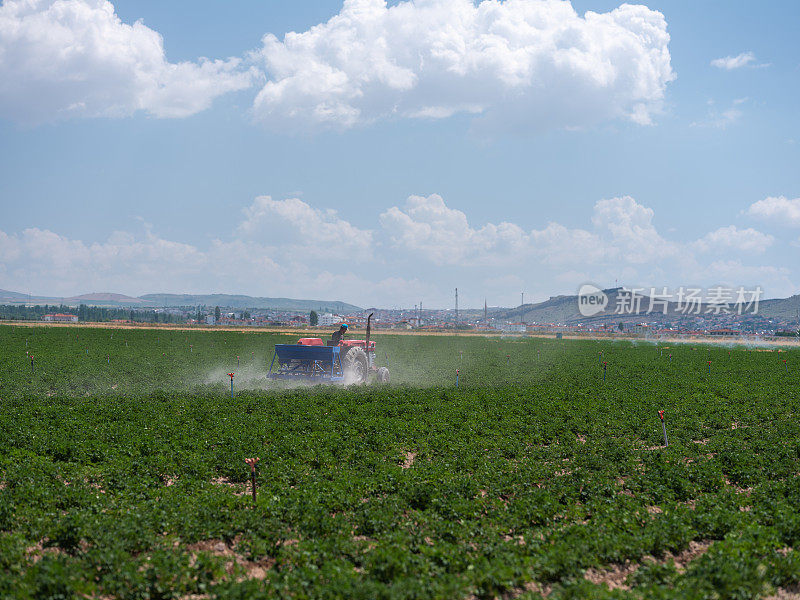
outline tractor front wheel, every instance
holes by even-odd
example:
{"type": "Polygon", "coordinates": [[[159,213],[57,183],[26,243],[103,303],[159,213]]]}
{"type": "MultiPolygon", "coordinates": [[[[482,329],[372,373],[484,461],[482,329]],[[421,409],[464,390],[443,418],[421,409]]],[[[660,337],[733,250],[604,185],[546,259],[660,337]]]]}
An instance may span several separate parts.
{"type": "Polygon", "coordinates": [[[362,348],[356,347],[349,349],[342,361],[342,367],[345,385],[366,383],[368,369],[368,362],[366,353],[362,348]]]}

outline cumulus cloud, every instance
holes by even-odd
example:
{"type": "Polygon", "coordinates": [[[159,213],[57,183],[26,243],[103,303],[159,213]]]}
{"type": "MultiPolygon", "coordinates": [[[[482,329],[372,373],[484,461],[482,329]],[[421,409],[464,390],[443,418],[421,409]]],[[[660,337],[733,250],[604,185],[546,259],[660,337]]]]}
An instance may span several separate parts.
{"type": "Polygon", "coordinates": [[[107,281],[109,285],[127,286],[130,280],[147,280],[158,281],[167,273],[180,277],[183,273],[200,273],[206,262],[206,256],[196,248],[187,244],[162,239],[149,232],[139,239],[126,232],[115,232],[103,243],[89,243],[68,238],[51,231],[37,228],[28,228],[17,234],[0,233],[0,263],[3,267],[4,275],[12,280],[34,284],[46,283],[49,289],[70,293],[74,286],[87,286],[81,289],[95,289],[91,284],[98,280],[107,281]]]}
{"type": "Polygon", "coordinates": [[[578,228],[571,229],[557,223],[550,222],[542,229],[525,230],[514,223],[502,222],[498,224],[488,223],[476,227],[469,224],[465,213],[447,206],[441,196],[435,194],[427,197],[415,196],[409,197],[404,208],[392,207],[379,217],[391,245],[423,256],[440,265],[452,265],[461,263],[499,265],[515,259],[530,257],[543,264],[554,265],[594,263],[611,258],[632,264],[646,263],[656,258],[663,258],[676,253],[675,245],[661,237],[652,224],[654,212],[628,196],[598,201],[594,207],[592,219],[594,232],[578,228]]]}
{"type": "Polygon", "coordinates": [[[120,117],[143,111],[156,117],[184,117],[208,108],[215,97],[229,92],[251,87],[255,71],[243,70],[240,59],[212,60],[172,63],[166,60],[162,36],[139,21],[132,24],[123,23],[108,0],[5,0],[0,7],[0,116],[20,121],[34,123],[72,117],[120,117]]]}
{"type": "Polygon", "coordinates": [[[438,265],[455,264],[465,260],[487,261],[498,255],[522,250],[527,242],[527,236],[521,228],[511,223],[487,224],[477,229],[470,226],[465,215],[462,211],[448,207],[441,196],[434,194],[427,197],[409,196],[404,209],[393,207],[381,214],[380,221],[392,244],[425,256],[438,265]]]}
{"type": "Polygon", "coordinates": [[[449,305],[452,287],[458,287],[466,303],[481,304],[486,293],[491,303],[514,304],[523,288],[527,299],[575,289],[586,281],[637,283],[650,286],[711,285],[724,281],[734,285],[763,285],[771,295],[791,293],[793,271],[785,267],[759,265],[742,259],[765,252],[774,245],[774,238],[751,228],[721,227],[692,242],[681,243],[658,232],[654,211],[628,195],[597,201],[587,216],[587,228],[573,228],[552,221],[530,229],[509,221],[473,223],[463,211],[448,205],[440,195],[410,196],[402,206],[394,206],[377,215],[379,226],[371,230],[357,227],[334,211],[320,208],[295,198],[277,200],[261,195],[243,210],[243,220],[225,237],[201,246],[163,239],[146,224],[142,233],[117,231],[101,242],[86,242],[34,227],[18,233],[0,232],[0,288],[67,296],[88,291],[112,291],[135,295],[150,291],[187,292],[237,292],[273,296],[335,298],[359,304],[409,307],[423,298],[427,306],[449,305]]]}
{"type": "Polygon", "coordinates": [[[732,70],[755,64],[756,58],[753,52],[749,51],[738,54],[735,56],[730,56],[714,59],[710,62],[710,65],[717,68],[725,70],[732,70]]]}
{"type": "Polygon", "coordinates": [[[746,213],[751,216],[791,226],[800,226],[800,198],[789,199],[784,196],[770,197],[754,202],[748,209],[746,213]]]}
{"type": "Polygon", "coordinates": [[[722,227],[705,235],[694,244],[699,251],[707,251],[720,250],[724,251],[737,250],[747,252],[762,253],[773,244],[775,240],[773,236],[751,228],[740,229],[733,225],[722,227]]]}
{"type": "Polygon", "coordinates": [[[439,119],[458,113],[479,114],[490,121],[536,128],[586,126],[609,119],[624,118],[648,124],[660,107],[667,83],[673,80],[664,15],[643,6],[625,4],[610,12],[578,15],[568,0],[485,0],[476,4],[471,0],[423,0],[387,6],[385,0],[345,0],[342,10],[331,19],[304,32],[286,34],[282,40],[271,34],[264,36],[262,48],[252,56],[265,67],[269,79],[258,94],[253,107],[255,118],[271,127],[298,126],[345,128],[393,117],[439,119]]]}
{"type": "Polygon", "coordinates": [[[338,216],[334,209],[318,209],[297,198],[276,200],[269,196],[260,196],[248,207],[243,210],[244,217],[237,229],[237,233],[245,240],[261,240],[273,246],[280,245],[283,253],[296,257],[345,259],[357,262],[366,261],[371,255],[370,248],[373,242],[373,231],[361,229],[338,216]]]}
{"type": "Polygon", "coordinates": [[[610,254],[629,263],[636,264],[647,263],[655,259],[663,259],[676,253],[676,246],[664,239],[657,231],[653,223],[654,211],[629,196],[615,198],[599,200],[595,205],[592,220],[593,225],[610,239],[610,254]]]}

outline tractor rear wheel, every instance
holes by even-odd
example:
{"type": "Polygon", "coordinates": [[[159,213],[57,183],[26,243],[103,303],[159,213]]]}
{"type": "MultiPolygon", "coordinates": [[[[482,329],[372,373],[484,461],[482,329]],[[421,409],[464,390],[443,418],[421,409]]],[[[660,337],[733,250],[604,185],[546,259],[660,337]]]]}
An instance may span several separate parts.
{"type": "Polygon", "coordinates": [[[385,367],[380,367],[377,372],[377,381],[380,383],[388,384],[390,380],[389,368],[385,367]]]}
{"type": "Polygon", "coordinates": [[[353,347],[347,352],[342,361],[342,368],[345,385],[365,383],[367,379],[368,367],[367,355],[363,349],[358,347],[353,347]]]}

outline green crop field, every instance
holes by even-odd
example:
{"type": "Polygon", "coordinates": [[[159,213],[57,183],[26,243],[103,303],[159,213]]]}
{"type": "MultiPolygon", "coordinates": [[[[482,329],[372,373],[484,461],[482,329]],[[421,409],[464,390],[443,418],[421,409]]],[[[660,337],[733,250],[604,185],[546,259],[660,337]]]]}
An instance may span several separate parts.
{"type": "Polygon", "coordinates": [[[1,326],[0,341],[0,593],[3,598],[637,598],[790,598],[800,579],[800,487],[800,353],[758,349],[559,340],[376,335],[379,364],[391,367],[391,385],[292,387],[271,385],[264,375],[275,342],[294,342],[294,337],[254,333],[1,326]],[[250,495],[248,457],[258,457],[256,503],[250,495]],[[664,410],[669,446],[665,448],[658,410],[664,410]],[[233,400],[226,372],[236,372],[233,400]]]}

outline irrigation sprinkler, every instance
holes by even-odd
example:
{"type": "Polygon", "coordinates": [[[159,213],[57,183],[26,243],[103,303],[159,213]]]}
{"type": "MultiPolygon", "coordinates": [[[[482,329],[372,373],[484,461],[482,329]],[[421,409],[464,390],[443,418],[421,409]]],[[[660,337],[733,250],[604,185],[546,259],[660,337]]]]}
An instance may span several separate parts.
{"type": "Polygon", "coordinates": [[[460,360],[463,361],[463,350],[458,351],[460,352],[460,360]]]}
{"type": "Polygon", "coordinates": [[[190,344],[190,353],[193,353],[193,345],[190,344]]]}
{"type": "Polygon", "coordinates": [[[507,365],[510,364],[510,355],[508,354],[506,355],[507,361],[507,365]]]}
{"type": "Polygon", "coordinates": [[[788,374],[788,366],[787,361],[785,358],[783,361],[785,368],[785,370],[788,374]]]}
{"type": "Polygon", "coordinates": [[[606,379],[607,367],[607,362],[604,361],[602,364],[603,364],[603,380],[605,383],[606,379]]]}
{"type": "Polygon", "coordinates": [[[658,413],[662,426],[663,433],[664,439],[664,443],[665,447],[668,447],[668,442],[666,429],[664,415],[665,411],[663,410],[659,410],[658,413]]]}
{"type": "Polygon", "coordinates": [[[456,369],[456,386],[458,389],[459,385],[459,376],[460,370],[458,369],[456,369]]]}
{"type": "Polygon", "coordinates": [[[231,390],[231,399],[235,398],[234,397],[234,373],[228,373],[229,378],[230,376],[231,390]]]}
{"type": "Polygon", "coordinates": [[[240,364],[240,358],[237,354],[237,366],[241,365],[240,364]]]}
{"type": "Polygon", "coordinates": [[[29,355],[30,359],[31,369],[31,373],[34,374],[34,357],[31,353],[31,355],[29,355]]]}
{"type": "Polygon", "coordinates": [[[251,476],[252,492],[254,506],[256,502],[256,465],[259,461],[258,456],[253,458],[245,458],[246,464],[250,466],[251,470],[251,476]]]}
{"type": "Polygon", "coordinates": [[[107,355],[107,364],[111,365],[110,364],[110,355],[107,355]]]}
{"type": "Polygon", "coordinates": [[[598,353],[598,364],[602,364],[602,358],[603,354],[602,351],[598,353]]]}
{"type": "Polygon", "coordinates": [[[708,374],[712,373],[711,372],[711,361],[709,360],[707,361],[708,365],[708,374]]]}
{"type": "Polygon", "coordinates": [[[672,355],[670,352],[669,357],[669,361],[671,364],[672,355]]]}

